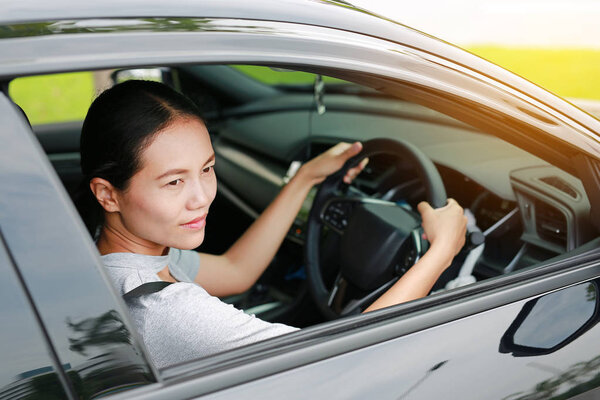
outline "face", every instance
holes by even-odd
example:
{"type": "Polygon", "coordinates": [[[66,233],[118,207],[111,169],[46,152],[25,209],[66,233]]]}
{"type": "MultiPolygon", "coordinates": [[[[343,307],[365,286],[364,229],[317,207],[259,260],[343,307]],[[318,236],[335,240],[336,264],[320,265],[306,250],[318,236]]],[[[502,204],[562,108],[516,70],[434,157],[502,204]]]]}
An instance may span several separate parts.
{"type": "Polygon", "coordinates": [[[214,199],[217,185],[214,170],[215,157],[208,132],[204,124],[195,118],[179,118],[155,136],[150,145],[146,147],[141,156],[141,169],[132,177],[126,190],[118,193],[119,212],[122,224],[133,241],[148,247],[157,247],[164,246],[185,249],[192,249],[198,247],[204,239],[206,218],[210,205],[214,199]]]}

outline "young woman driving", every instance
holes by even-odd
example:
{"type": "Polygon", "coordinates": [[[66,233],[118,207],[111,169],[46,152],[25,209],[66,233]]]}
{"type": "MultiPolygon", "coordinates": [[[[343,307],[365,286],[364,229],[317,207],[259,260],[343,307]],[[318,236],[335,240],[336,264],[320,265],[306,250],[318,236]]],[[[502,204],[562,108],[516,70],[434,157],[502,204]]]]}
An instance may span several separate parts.
{"type": "MultiPolygon", "coordinates": [[[[243,292],[252,286],[270,263],[311,188],[342,167],[347,160],[361,151],[361,143],[341,143],[304,164],[263,213],[228,251],[221,255],[200,254],[194,251],[203,241],[207,213],[216,194],[215,157],[208,131],[195,105],[182,95],[159,83],[144,81],[128,81],[105,91],[91,105],[83,125],[81,140],[81,161],[85,186],[89,185],[88,202],[79,203],[83,215],[96,214],[96,219],[86,216],[88,227],[101,226],[97,246],[110,277],[121,295],[149,282],[161,281],[178,282],[158,292],[126,301],[134,322],[154,362],[159,368],[294,331],[293,327],[265,322],[220,301],[217,297],[243,292]]],[[[425,296],[464,243],[466,220],[459,205],[452,199],[445,207],[433,210],[425,201],[418,206],[425,232],[431,244],[430,249],[405,275],[365,311],[369,311],[425,296]]],[[[364,167],[364,163],[346,173],[344,180],[349,183],[364,167]]]]}

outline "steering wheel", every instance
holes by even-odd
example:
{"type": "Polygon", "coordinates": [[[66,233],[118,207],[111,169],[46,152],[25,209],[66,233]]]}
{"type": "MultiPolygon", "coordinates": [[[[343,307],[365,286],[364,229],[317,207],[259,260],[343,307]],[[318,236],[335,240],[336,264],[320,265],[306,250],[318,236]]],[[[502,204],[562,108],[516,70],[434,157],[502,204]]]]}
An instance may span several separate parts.
{"type": "Polygon", "coordinates": [[[327,178],[321,185],[314,198],[307,222],[305,250],[307,274],[309,289],[318,307],[325,317],[332,319],[359,313],[396,282],[426,251],[428,244],[422,237],[421,218],[417,212],[409,210],[394,202],[357,195],[348,194],[348,186],[343,181],[343,177],[350,168],[357,166],[362,159],[382,154],[388,154],[408,161],[416,167],[417,174],[425,188],[427,201],[435,208],[444,207],[447,201],[446,191],[439,173],[431,160],[420,150],[411,144],[404,141],[387,139],[373,139],[363,143],[363,150],[356,156],[347,161],[341,169],[327,178]],[[321,267],[321,231],[324,226],[340,235],[340,270],[331,289],[326,288],[321,267]],[[346,301],[344,295],[349,284],[359,289],[360,297],[346,301]]]}

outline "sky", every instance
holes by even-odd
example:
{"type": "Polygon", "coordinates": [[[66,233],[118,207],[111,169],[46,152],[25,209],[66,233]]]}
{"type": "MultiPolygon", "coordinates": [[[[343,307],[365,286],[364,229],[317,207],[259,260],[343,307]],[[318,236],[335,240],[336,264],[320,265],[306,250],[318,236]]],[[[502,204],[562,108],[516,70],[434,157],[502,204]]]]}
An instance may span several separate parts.
{"type": "Polygon", "coordinates": [[[349,0],[353,4],[370,10],[460,46],[485,45],[498,45],[531,47],[592,48],[600,48],[600,1],[596,0],[457,0],[450,1],[442,0],[401,1],[397,0],[349,0]]]}

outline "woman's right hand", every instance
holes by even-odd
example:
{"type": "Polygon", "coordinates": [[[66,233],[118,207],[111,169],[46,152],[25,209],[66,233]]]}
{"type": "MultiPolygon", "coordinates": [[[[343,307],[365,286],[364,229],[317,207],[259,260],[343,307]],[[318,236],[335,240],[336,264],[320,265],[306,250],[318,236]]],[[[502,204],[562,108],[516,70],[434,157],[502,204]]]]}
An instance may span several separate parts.
{"type": "Polygon", "coordinates": [[[465,239],[467,218],[463,215],[463,210],[454,199],[448,199],[447,205],[434,210],[427,202],[418,203],[418,209],[422,217],[422,225],[424,229],[424,234],[431,244],[429,250],[390,288],[364,311],[367,312],[423,297],[427,295],[444,270],[450,266],[453,258],[458,253],[465,243],[465,239]]]}
{"type": "Polygon", "coordinates": [[[426,238],[430,242],[431,246],[442,249],[453,257],[461,250],[465,243],[467,218],[462,208],[455,200],[450,198],[445,206],[440,208],[434,209],[426,202],[419,203],[417,207],[422,217],[422,225],[424,229],[426,238]]]}

